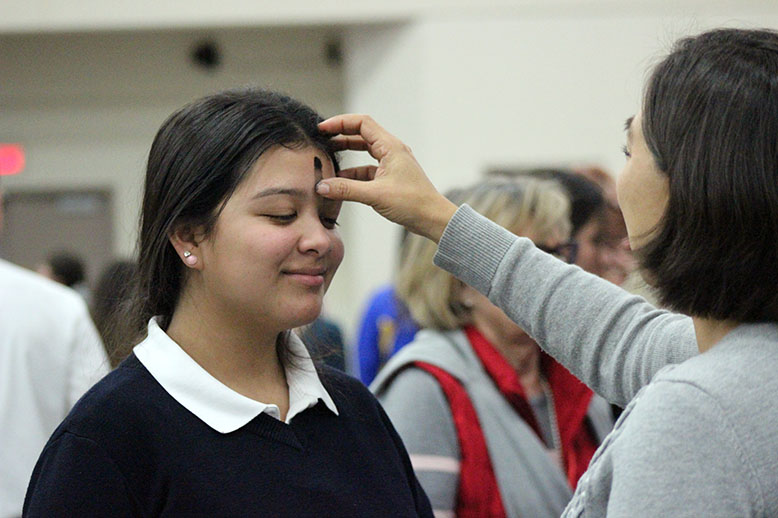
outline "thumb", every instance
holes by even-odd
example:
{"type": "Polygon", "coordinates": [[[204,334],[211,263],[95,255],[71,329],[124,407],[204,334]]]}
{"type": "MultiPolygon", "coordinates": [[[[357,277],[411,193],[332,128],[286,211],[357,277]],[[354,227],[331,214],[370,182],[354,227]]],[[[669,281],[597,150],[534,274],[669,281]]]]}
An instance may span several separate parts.
{"type": "Polygon", "coordinates": [[[377,198],[374,193],[372,182],[363,181],[344,178],[330,178],[320,180],[316,185],[316,192],[323,197],[334,200],[345,201],[354,201],[369,205],[374,207],[377,198]]]}

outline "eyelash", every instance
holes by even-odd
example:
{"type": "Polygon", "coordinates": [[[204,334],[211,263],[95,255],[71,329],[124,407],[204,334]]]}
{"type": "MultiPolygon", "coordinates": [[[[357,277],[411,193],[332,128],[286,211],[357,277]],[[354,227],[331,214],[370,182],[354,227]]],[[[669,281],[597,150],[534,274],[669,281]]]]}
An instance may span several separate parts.
{"type": "Polygon", "coordinates": [[[625,156],[626,158],[630,158],[631,156],[631,154],[627,146],[625,145],[623,146],[622,147],[622,152],[625,156]]]}
{"type": "Polygon", "coordinates": [[[329,229],[333,229],[339,225],[337,218],[328,218],[322,217],[321,219],[323,222],[325,227],[329,229]]]}
{"type": "Polygon", "coordinates": [[[291,213],[293,214],[275,215],[267,215],[268,218],[281,222],[287,223],[292,221],[296,218],[297,214],[295,213],[291,213]]]}
{"type": "MultiPolygon", "coordinates": [[[[282,223],[291,223],[297,216],[296,212],[291,214],[277,215],[267,215],[270,219],[275,220],[282,223]]],[[[321,217],[320,219],[326,228],[332,229],[340,225],[339,224],[336,218],[331,218],[321,217]]]]}

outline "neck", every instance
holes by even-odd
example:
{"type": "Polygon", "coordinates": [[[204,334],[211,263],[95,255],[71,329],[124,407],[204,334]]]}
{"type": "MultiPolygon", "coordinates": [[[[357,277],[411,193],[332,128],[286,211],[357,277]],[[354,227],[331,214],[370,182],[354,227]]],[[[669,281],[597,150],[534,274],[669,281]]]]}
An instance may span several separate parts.
{"type": "Polygon", "coordinates": [[[487,328],[477,327],[479,331],[500,353],[517,372],[522,386],[527,397],[533,397],[542,391],[540,361],[540,348],[525,332],[507,337],[503,337],[491,332],[487,328]]]}
{"type": "Polygon", "coordinates": [[[707,319],[699,317],[692,317],[699,351],[703,353],[710,349],[715,345],[731,331],[739,325],[739,323],[731,320],[721,320],[707,319]]]}
{"type": "Polygon", "coordinates": [[[283,418],[288,408],[288,389],[284,370],[276,351],[277,330],[269,332],[246,325],[246,316],[217,311],[213,304],[197,303],[204,298],[188,295],[185,291],[175,310],[169,326],[166,332],[180,347],[211,375],[230,388],[247,397],[268,404],[278,404],[283,418]]]}
{"type": "Polygon", "coordinates": [[[521,384],[527,397],[532,398],[538,396],[543,390],[541,383],[542,378],[540,364],[540,350],[536,343],[527,336],[527,343],[522,342],[515,348],[516,352],[511,361],[518,373],[521,384]]]}

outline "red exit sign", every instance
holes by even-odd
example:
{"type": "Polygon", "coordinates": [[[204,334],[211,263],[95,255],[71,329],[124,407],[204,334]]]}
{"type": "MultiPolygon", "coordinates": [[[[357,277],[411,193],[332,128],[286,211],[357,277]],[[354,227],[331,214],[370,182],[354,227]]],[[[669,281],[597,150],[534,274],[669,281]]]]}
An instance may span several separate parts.
{"type": "Polygon", "coordinates": [[[0,143],[0,176],[17,174],[23,170],[25,166],[25,155],[23,147],[19,144],[5,143],[0,143]]]}

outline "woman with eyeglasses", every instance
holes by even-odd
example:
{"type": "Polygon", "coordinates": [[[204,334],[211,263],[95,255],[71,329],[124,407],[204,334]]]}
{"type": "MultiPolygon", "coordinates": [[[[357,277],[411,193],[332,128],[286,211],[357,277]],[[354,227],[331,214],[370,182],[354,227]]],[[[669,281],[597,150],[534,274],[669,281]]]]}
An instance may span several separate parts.
{"type": "MultiPolygon", "coordinates": [[[[372,386],[406,445],[417,476],[431,500],[436,516],[509,516],[558,517],[572,495],[572,491],[600,442],[612,427],[609,405],[538,348],[534,340],[483,295],[433,264],[436,244],[418,235],[410,235],[407,246],[411,260],[398,272],[397,293],[423,328],[411,343],[394,356],[379,374],[372,386]]],[[[541,248],[568,262],[574,262],[575,244],[567,241],[571,229],[568,199],[556,182],[525,177],[514,180],[490,180],[448,196],[454,203],[467,203],[487,218],[519,235],[529,237],[541,248]]]]}

